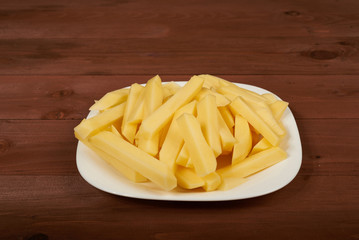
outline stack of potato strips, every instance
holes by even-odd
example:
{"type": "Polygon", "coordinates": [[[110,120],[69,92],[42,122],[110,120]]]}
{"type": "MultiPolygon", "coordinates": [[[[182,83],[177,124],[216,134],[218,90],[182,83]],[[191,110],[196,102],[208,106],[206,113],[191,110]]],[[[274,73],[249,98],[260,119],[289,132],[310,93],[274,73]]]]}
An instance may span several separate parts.
{"type": "Polygon", "coordinates": [[[268,93],[262,95],[242,88],[226,80],[210,75],[194,76],[182,87],[173,82],[162,83],[160,76],[156,76],[149,80],[145,86],[135,83],[129,87],[109,92],[91,106],[89,110],[95,110],[99,112],[96,116],[84,120],[74,129],[76,138],[87,146],[124,176],[130,180],[137,183],[151,181],[163,189],[169,191],[178,186],[185,189],[191,189],[202,188],[206,191],[221,190],[227,190],[235,187],[246,181],[247,177],[286,159],[287,153],[278,145],[286,134],[286,130],[281,122],[281,118],[288,105],[285,101],[279,100],[275,95],[268,93]]]}

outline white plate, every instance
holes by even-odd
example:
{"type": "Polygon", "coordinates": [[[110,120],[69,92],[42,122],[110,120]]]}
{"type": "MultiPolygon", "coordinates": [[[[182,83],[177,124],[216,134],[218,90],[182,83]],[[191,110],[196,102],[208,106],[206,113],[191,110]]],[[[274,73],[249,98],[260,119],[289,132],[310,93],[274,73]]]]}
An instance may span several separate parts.
{"type": "MultiPolygon", "coordinates": [[[[292,181],[297,174],[300,168],[302,160],[302,150],[300,138],[296,122],[292,113],[288,107],[282,118],[283,123],[287,130],[287,135],[280,146],[288,153],[288,158],[275,165],[256,174],[250,177],[248,181],[241,185],[233,189],[226,191],[221,191],[205,192],[200,190],[196,191],[188,191],[177,188],[168,192],[161,189],[150,182],[144,183],[134,183],[122,176],[83,144],[79,141],[77,149],[77,166],[81,175],[88,183],[97,188],[106,192],[122,196],[143,199],[181,201],[219,201],[243,199],[255,197],[267,194],[273,192],[282,188],[292,181]]],[[[261,94],[270,92],[261,88],[244,84],[237,84],[238,86],[261,94]]],[[[88,118],[98,114],[92,110],[88,116],[88,118]]],[[[186,82],[175,82],[182,86],[186,82]]]]}

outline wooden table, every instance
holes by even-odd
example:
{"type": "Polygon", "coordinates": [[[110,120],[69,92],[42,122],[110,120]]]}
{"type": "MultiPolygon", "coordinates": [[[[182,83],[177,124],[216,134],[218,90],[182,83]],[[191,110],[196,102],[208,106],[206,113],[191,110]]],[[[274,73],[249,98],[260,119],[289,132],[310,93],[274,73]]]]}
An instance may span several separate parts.
{"type": "Polygon", "coordinates": [[[0,6],[0,239],[252,239],[359,239],[359,110],[359,0],[249,1],[150,1],[82,0],[50,1],[46,0],[10,1],[2,0],[0,6]],[[223,202],[174,202],[139,200],[107,194],[89,185],[79,174],[75,160],[77,142],[73,135],[73,128],[85,117],[92,102],[108,91],[127,86],[135,82],[142,83],[159,73],[164,81],[188,80],[191,75],[202,73],[214,74],[235,82],[251,84],[270,90],[289,102],[298,124],[303,148],[303,162],[299,174],[288,186],[274,193],[252,199],[223,202]]]}

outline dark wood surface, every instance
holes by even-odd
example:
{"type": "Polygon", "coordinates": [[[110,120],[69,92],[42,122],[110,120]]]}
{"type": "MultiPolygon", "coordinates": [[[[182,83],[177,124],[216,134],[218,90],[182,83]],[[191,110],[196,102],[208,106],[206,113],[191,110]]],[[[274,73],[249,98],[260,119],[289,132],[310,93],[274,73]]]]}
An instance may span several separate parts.
{"type": "Polygon", "coordinates": [[[338,0],[268,1],[264,0],[218,1],[119,1],[114,0],[96,1],[0,0],[0,239],[260,239],[359,239],[359,0],[338,0]],[[214,74],[235,82],[251,84],[270,90],[289,102],[298,124],[303,148],[303,164],[297,177],[283,189],[268,195],[251,199],[223,202],[173,202],[141,200],[115,196],[96,189],[88,184],[78,173],[75,162],[77,142],[73,135],[73,128],[87,115],[90,104],[108,91],[127,86],[135,82],[143,83],[155,74],[160,74],[164,81],[188,80],[191,75],[203,73],[214,74]]]}

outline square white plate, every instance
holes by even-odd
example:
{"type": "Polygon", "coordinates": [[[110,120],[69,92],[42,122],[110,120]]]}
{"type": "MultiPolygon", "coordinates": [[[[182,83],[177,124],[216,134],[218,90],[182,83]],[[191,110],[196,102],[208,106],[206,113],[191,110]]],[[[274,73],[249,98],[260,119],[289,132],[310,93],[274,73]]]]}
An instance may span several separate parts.
{"type": "MultiPolygon", "coordinates": [[[[292,181],[297,174],[300,168],[302,160],[302,150],[300,138],[296,122],[292,113],[288,107],[282,117],[282,121],[287,131],[287,136],[282,140],[281,147],[288,153],[288,158],[273,166],[249,177],[247,182],[233,189],[226,191],[220,191],[206,192],[201,190],[195,191],[189,191],[178,188],[168,192],[161,189],[150,182],[142,183],[133,183],[124,177],[83,144],[79,141],[77,149],[77,167],[82,177],[91,185],[103,191],[117,195],[128,197],[143,199],[179,201],[220,201],[244,199],[264,195],[278,190],[282,188],[292,181]]],[[[260,94],[270,92],[261,88],[245,84],[235,84],[241,87],[258,93],[260,94]]],[[[87,118],[94,116],[98,113],[92,110],[87,118]]],[[[175,82],[182,86],[187,82],[175,82]]]]}

